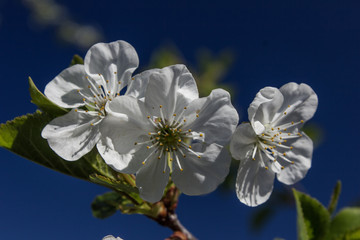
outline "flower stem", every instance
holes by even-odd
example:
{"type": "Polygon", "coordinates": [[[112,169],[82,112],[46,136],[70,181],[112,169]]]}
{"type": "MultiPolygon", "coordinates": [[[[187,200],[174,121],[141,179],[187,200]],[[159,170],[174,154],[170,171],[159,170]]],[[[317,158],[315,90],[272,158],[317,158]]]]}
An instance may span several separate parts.
{"type": "Polygon", "coordinates": [[[181,223],[175,211],[178,203],[178,199],[180,195],[180,192],[172,182],[167,190],[165,195],[162,200],[158,202],[153,205],[154,208],[158,209],[156,217],[152,216],[147,216],[154,220],[163,226],[170,228],[174,232],[173,235],[165,240],[173,240],[177,239],[184,240],[196,240],[197,238],[192,235],[191,232],[186,229],[181,223]]]}

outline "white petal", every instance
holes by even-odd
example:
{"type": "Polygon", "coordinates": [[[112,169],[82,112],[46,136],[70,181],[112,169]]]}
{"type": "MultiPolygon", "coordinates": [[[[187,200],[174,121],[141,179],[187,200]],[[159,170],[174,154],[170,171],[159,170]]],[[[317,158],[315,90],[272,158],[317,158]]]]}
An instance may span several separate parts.
{"type": "Polygon", "coordinates": [[[168,119],[175,113],[179,113],[193,100],[198,98],[198,92],[195,80],[191,74],[188,70],[184,65],[173,65],[159,70],[159,72],[154,73],[150,75],[149,83],[145,95],[145,103],[148,109],[152,109],[152,116],[160,116],[159,111],[159,106],[161,105],[165,106],[162,109],[165,118],[168,119]]]}
{"type": "Polygon", "coordinates": [[[137,172],[141,166],[141,161],[135,161],[134,159],[134,155],[133,153],[121,154],[117,151],[113,149],[113,143],[106,138],[104,138],[99,140],[97,144],[97,149],[107,165],[108,165],[116,171],[123,173],[129,174],[133,174],[137,172]]]}
{"type": "Polygon", "coordinates": [[[256,121],[260,122],[264,125],[270,123],[278,112],[281,107],[283,103],[283,97],[281,93],[277,88],[269,87],[265,87],[258,92],[255,98],[248,108],[248,113],[249,119],[252,124],[256,121]]]}
{"type": "Polygon", "coordinates": [[[74,110],[66,114],[53,120],[47,125],[45,127],[42,132],[42,137],[48,140],[49,146],[60,156],[66,160],[71,161],[77,160],[87,153],[90,152],[95,145],[98,141],[100,136],[98,128],[98,125],[93,126],[89,125],[93,122],[97,121],[97,117],[85,113],[75,112],[74,110]]]}
{"type": "Polygon", "coordinates": [[[139,189],[140,195],[142,199],[152,203],[158,201],[162,198],[164,190],[169,180],[169,169],[167,166],[165,173],[163,172],[165,167],[166,162],[164,158],[158,159],[155,153],[151,158],[147,160],[145,164],[139,170],[136,175],[136,184],[139,189]]]}
{"type": "Polygon", "coordinates": [[[150,78],[150,75],[154,73],[159,73],[160,71],[160,69],[152,69],[143,72],[134,76],[132,81],[130,81],[127,87],[127,90],[125,94],[127,96],[138,98],[142,98],[145,96],[145,92],[150,78]]]}
{"type": "Polygon", "coordinates": [[[239,160],[243,160],[249,157],[252,153],[257,139],[254,131],[250,123],[243,123],[238,126],[233,135],[230,144],[230,151],[231,153],[233,158],[239,160]]]}
{"type": "Polygon", "coordinates": [[[119,237],[115,238],[115,237],[111,235],[109,235],[105,236],[102,240],[124,240],[119,237]]]}
{"type": "Polygon", "coordinates": [[[313,149],[313,142],[306,134],[302,132],[302,137],[294,140],[295,142],[289,141],[289,145],[293,146],[293,149],[286,152],[286,156],[290,161],[294,161],[294,164],[290,164],[283,169],[277,176],[277,179],[282,183],[290,185],[295,183],[305,177],[307,172],[311,166],[311,161],[313,149]]]}
{"type": "Polygon", "coordinates": [[[318,99],[316,94],[311,87],[306,84],[301,84],[299,85],[295,83],[288,83],[281,87],[280,91],[284,97],[284,102],[282,108],[278,111],[282,112],[287,112],[287,114],[282,114],[282,118],[277,121],[275,125],[279,125],[287,123],[292,122],[292,121],[297,122],[301,120],[306,121],[313,117],[318,105],[318,99]]]}
{"type": "Polygon", "coordinates": [[[145,108],[144,103],[135,98],[127,96],[118,96],[110,102],[109,101],[105,107],[106,112],[110,115],[116,117],[132,124],[138,128],[139,130],[143,129],[146,134],[150,128],[151,129],[151,125],[152,126],[150,122],[147,117],[149,115],[147,114],[148,110],[145,108]]]}
{"type": "Polygon", "coordinates": [[[172,179],[176,186],[183,192],[188,195],[199,195],[206,194],[215,190],[219,184],[223,182],[225,178],[228,174],[231,161],[231,157],[229,155],[227,150],[221,146],[214,143],[209,145],[200,143],[192,145],[194,152],[200,152],[201,158],[198,157],[190,153],[186,154],[186,157],[179,156],[180,163],[183,170],[182,172],[178,167],[173,170],[172,175],[172,179]]]}
{"type": "Polygon", "coordinates": [[[139,62],[137,54],[134,48],[128,43],[124,41],[116,41],[109,43],[99,43],[92,46],[87,53],[84,60],[84,65],[86,73],[96,79],[98,78],[98,74],[102,74],[105,80],[109,80],[110,88],[114,92],[117,88],[118,81],[121,81],[123,86],[127,85],[130,79],[132,74],[138,66],[139,62]]]}
{"type": "Polygon", "coordinates": [[[265,129],[264,125],[259,122],[260,121],[255,121],[253,127],[254,130],[257,135],[262,134],[265,130],[265,129]]]}
{"type": "Polygon", "coordinates": [[[85,105],[83,102],[83,97],[77,92],[80,90],[88,96],[91,96],[88,87],[89,84],[87,79],[85,78],[86,74],[83,65],[74,65],[62,71],[62,72],[46,85],[44,93],[49,99],[58,105],[65,108],[73,108],[85,105]]]}
{"type": "Polygon", "coordinates": [[[239,117],[236,109],[232,106],[231,102],[230,95],[227,91],[220,89],[214,89],[208,97],[197,99],[191,102],[188,107],[185,113],[185,118],[189,124],[185,126],[195,131],[206,133],[205,134],[205,141],[210,144],[215,143],[222,145],[224,145],[228,143],[238,123],[239,117]]]}
{"type": "MultiPolygon", "coordinates": [[[[265,168],[260,166],[260,162],[257,160],[254,161],[249,158],[248,159],[241,161],[238,171],[236,182],[236,192],[238,197],[240,201],[248,206],[254,207],[259,205],[263,203],[268,200],[272,192],[273,188],[273,184],[275,173],[269,169],[267,171],[265,168]]],[[[254,158],[259,159],[257,156],[254,158]]]]}
{"type": "Polygon", "coordinates": [[[101,137],[101,144],[110,148],[110,150],[102,147],[100,152],[105,161],[111,162],[115,160],[111,158],[116,156],[112,153],[109,151],[111,150],[117,151],[120,154],[132,154],[136,151],[139,146],[136,145],[137,142],[142,142],[144,136],[146,132],[140,129],[139,129],[137,125],[133,123],[131,119],[125,120],[124,119],[108,115],[103,121],[100,127],[101,137]]]}

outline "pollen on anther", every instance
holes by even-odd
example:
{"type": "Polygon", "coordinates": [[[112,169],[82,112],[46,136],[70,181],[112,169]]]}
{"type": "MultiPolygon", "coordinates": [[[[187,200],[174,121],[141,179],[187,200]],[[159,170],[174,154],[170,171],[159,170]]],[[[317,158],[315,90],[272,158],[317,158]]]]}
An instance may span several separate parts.
{"type": "Polygon", "coordinates": [[[284,115],[288,114],[286,113],[288,112],[284,112],[284,115]]]}
{"type": "Polygon", "coordinates": [[[186,122],[186,119],[182,120],[185,122],[186,122]]]}
{"type": "Polygon", "coordinates": [[[290,150],[294,149],[293,148],[293,146],[290,146],[290,150]]]}
{"type": "Polygon", "coordinates": [[[114,74],[117,74],[117,72],[114,72],[114,74]]]}
{"type": "Polygon", "coordinates": [[[255,161],[255,158],[252,158],[253,161],[255,161]]]}
{"type": "Polygon", "coordinates": [[[189,146],[190,150],[192,147],[190,144],[189,146]]]}
{"type": "Polygon", "coordinates": [[[161,159],[161,157],[159,156],[156,158],[161,159]]]}
{"type": "Polygon", "coordinates": [[[285,167],[283,166],[281,166],[282,171],[285,167]]]}
{"type": "Polygon", "coordinates": [[[286,153],[283,153],[283,156],[286,156],[286,153]]]}
{"type": "Polygon", "coordinates": [[[299,121],[302,123],[304,123],[304,120],[299,121]]]}
{"type": "Polygon", "coordinates": [[[150,119],[150,116],[147,116],[148,119],[150,119]]]}
{"type": "Polygon", "coordinates": [[[203,137],[203,134],[199,134],[200,137],[203,137]]]}
{"type": "Polygon", "coordinates": [[[199,160],[201,157],[202,156],[198,156],[199,160]]]}
{"type": "Polygon", "coordinates": [[[291,124],[293,125],[294,123],[292,120],[291,124]]]}
{"type": "Polygon", "coordinates": [[[134,76],[133,78],[132,76],[132,80],[135,80],[134,76]]]}
{"type": "Polygon", "coordinates": [[[199,117],[199,114],[196,114],[196,117],[199,117]]]}
{"type": "Polygon", "coordinates": [[[109,80],[106,80],[106,83],[109,83],[109,80]]]}
{"type": "Polygon", "coordinates": [[[188,132],[191,132],[193,130],[189,129],[188,132]]]}
{"type": "Polygon", "coordinates": [[[94,123],[89,124],[92,126],[94,126],[94,123]]]}
{"type": "Polygon", "coordinates": [[[183,171],[182,167],[180,170],[181,171],[183,171]]]}
{"type": "Polygon", "coordinates": [[[135,142],[134,145],[137,145],[139,143],[135,142]]]}
{"type": "Polygon", "coordinates": [[[143,160],[142,164],[144,165],[145,163],[143,160]]]}
{"type": "Polygon", "coordinates": [[[294,164],[294,161],[291,161],[291,164],[294,164]]]}
{"type": "Polygon", "coordinates": [[[76,109],[73,111],[78,112],[78,110],[76,109]]]}
{"type": "Polygon", "coordinates": [[[184,153],[183,157],[186,158],[186,155],[184,153]]]}
{"type": "Polygon", "coordinates": [[[147,149],[150,149],[150,146],[147,146],[147,149]]]}
{"type": "Polygon", "coordinates": [[[101,113],[98,113],[98,116],[101,116],[101,113]]]}
{"type": "Polygon", "coordinates": [[[175,112],[173,115],[174,116],[176,116],[175,112]]]}
{"type": "Polygon", "coordinates": [[[290,108],[290,105],[288,105],[288,108],[290,108]]]}
{"type": "Polygon", "coordinates": [[[274,131],[274,128],[271,128],[272,131],[274,131]]]}
{"type": "Polygon", "coordinates": [[[184,110],[188,109],[186,108],[188,107],[184,107],[184,110]]]}
{"type": "Polygon", "coordinates": [[[148,132],[148,135],[151,135],[151,132],[148,132]]]}
{"type": "Polygon", "coordinates": [[[181,142],[183,140],[179,139],[178,142],[181,142]]]}
{"type": "Polygon", "coordinates": [[[164,106],[160,105],[159,108],[162,108],[164,106]]]}
{"type": "Polygon", "coordinates": [[[83,98],[82,100],[85,101],[87,99],[83,98]]]}
{"type": "Polygon", "coordinates": [[[79,93],[80,91],[78,88],[77,92],[79,93]]]}
{"type": "Polygon", "coordinates": [[[265,169],[268,170],[268,168],[269,167],[265,166],[265,169]]]}

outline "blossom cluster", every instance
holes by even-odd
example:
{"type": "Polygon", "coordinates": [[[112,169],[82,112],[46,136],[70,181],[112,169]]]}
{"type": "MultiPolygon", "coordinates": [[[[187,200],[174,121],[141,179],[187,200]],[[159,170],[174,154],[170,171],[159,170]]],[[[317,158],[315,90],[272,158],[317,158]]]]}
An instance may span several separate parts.
{"type": "Polygon", "coordinates": [[[86,54],[83,65],[74,65],[64,70],[45,87],[45,95],[56,104],[62,107],[72,109],[66,114],[56,118],[46,125],[42,132],[42,137],[46,139],[53,150],[65,160],[76,161],[96,147],[106,164],[120,173],[135,174],[136,184],[143,199],[150,202],[155,202],[161,199],[166,186],[170,180],[186,195],[199,195],[213,192],[229,173],[231,157],[226,146],[230,143],[230,152],[233,158],[240,161],[236,185],[236,192],[240,201],[250,206],[256,206],[267,200],[272,192],[274,175],[284,184],[292,184],[303,178],[310,167],[313,147],[311,139],[299,129],[315,113],[317,106],[317,96],[307,84],[288,83],[279,89],[270,87],[260,90],[248,110],[249,122],[238,125],[239,119],[238,114],[231,102],[230,94],[222,89],[215,89],[206,97],[199,97],[196,82],[186,66],[179,64],[159,69],[152,69],[133,75],[140,62],[135,50],[129,43],[122,41],[108,43],[98,43],[91,47],[86,54]]]}

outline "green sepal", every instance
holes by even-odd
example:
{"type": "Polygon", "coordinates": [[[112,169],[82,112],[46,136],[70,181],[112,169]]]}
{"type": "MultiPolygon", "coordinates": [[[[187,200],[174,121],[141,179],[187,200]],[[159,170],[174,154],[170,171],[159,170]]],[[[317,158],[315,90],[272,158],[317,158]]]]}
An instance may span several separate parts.
{"type": "Polygon", "coordinates": [[[84,61],[82,57],[76,54],[75,54],[72,59],[70,63],[70,66],[77,65],[75,64],[79,64],[83,65],[84,63],[84,61]]]}
{"type": "Polygon", "coordinates": [[[55,104],[51,101],[41,92],[39,90],[34,83],[31,78],[30,76],[29,79],[29,90],[31,98],[31,102],[36,105],[39,109],[49,114],[54,117],[59,116],[66,114],[68,110],[59,106],[55,104]]]}
{"type": "Polygon", "coordinates": [[[339,197],[341,192],[341,181],[337,181],[337,182],[332,194],[329,205],[328,206],[328,210],[330,214],[331,215],[336,209],[338,202],[339,197]]]}
{"type": "Polygon", "coordinates": [[[356,207],[349,207],[343,209],[339,212],[337,214],[333,219],[331,223],[330,232],[330,239],[335,240],[351,240],[360,239],[360,208],[356,207]]]}
{"type": "Polygon", "coordinates": [[[317,200],[313,198],[308,195],[293,189],[293,193],[295,198],[297,213],[298,240],[319,240],[326,239],[329,230],[330,224],[330,215],[327,209],[317,200]]]}

